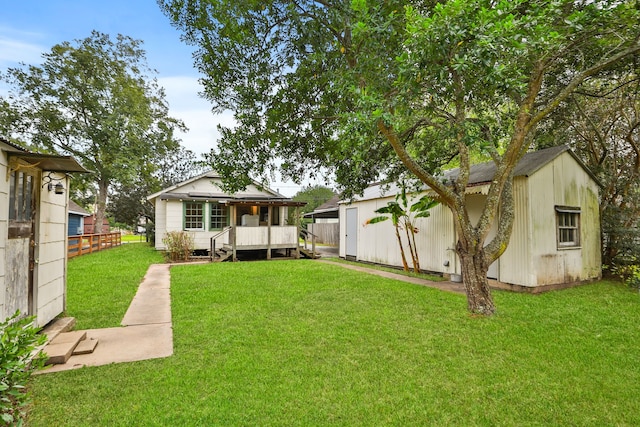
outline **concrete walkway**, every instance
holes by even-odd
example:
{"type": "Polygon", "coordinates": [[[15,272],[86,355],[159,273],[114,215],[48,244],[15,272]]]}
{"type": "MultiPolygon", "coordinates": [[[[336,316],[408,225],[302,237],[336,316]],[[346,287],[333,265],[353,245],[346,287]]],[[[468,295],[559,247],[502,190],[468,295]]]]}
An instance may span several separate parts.
{"type": "Polygon", "coordinates": [[[443,281],[437,282],[390,272],[375,269],[364,266],[353,265],[340,262],[335,262],[329,259],[321,260],[321,262],[329,263],[353,270],[392,279],[406,282],[422,286],[430,287],[449,292],[465,294],[464,284],[448,281],[443,281]]]}
{"type": "Polygon", "coordinates": [[[57,372],[89,366],[97,366],[114,363],[130,362],[171,356],[173,352],[173,342],[170,295],[170,281],[169,264],[156,264],[150,266],[144,278],[121,323],[123,327],[87,330],[87,339],[95,339],[100,340],[93,353],[72,356],[65,364],[57,365],[52,365],[36,373],[57,372]]]}

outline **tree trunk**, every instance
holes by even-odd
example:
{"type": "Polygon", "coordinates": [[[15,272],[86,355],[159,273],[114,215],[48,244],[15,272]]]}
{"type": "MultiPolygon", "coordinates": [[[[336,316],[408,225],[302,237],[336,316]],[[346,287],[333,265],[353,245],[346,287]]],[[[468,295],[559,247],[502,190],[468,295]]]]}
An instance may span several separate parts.
{"type": "MultiPolygon", "coordinates": [[[[409,228],[411,225],[405,223],[404,227],[410,252],[412,259],[413,269],[415,273],[419,273],[419,266],[417,262],[417,248],[412,244],[412,240],[410,234],[409,228]]],[[[415,240],[413,240],[413,243],[415,243],[415,240]]]]}
{"type": "Polygon", "coordinates": [[[403,265],[404,271],[409,271],[409,267],[407,263],[403,245],[401,237],[399,232],[399,228],[396,224],[395,229],[395,231],[398,242],[400,249],[403,265]]]}
{"type": "Polygon", "coordinates": [[[488,265],[485,258],[484,248],[473,254],[468,252],[458,243],[457,252],[459,256],[462,270],[463,281],[467,296],[468,308],[470,312],[487,316],[493,315],[496,309],[489,286],[487,277],[488,265]]]}
{"type": "Polygon", "coordinates": [[[103,231],[103,222],[105,217],[107,197],[108,185],[107,183],[101,180],[98,184],[98,191],[96,203],[96,207],[94,229],[94,234],[101,234],[103,231]]]}

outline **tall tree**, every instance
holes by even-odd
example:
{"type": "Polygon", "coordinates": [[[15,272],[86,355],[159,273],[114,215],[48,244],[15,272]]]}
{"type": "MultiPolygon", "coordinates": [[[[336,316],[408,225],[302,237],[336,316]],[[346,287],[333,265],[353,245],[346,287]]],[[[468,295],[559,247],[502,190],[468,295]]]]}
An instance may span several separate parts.
{"type": "Polygon", "coordinates": [[[145,218],[147,223],[155,221],[155,213],[154,206],[147,201],[147,196],[178,183],[203,173],[205,168],[203,162],[197,160],[194,152],[181,147],[162,158],[146,162],[137,171],[137,175],[134,180],[128,183],[120,183],[116,184],[112,195],[109,200],[107,211],[115,221],[129,225],[135,228],[141,218],[145,218]]]}
{"type": "Polygon", "coordinates": [[[280,0],[237,2],[209,0],[158,1],[174,23],[183,29],[186,41],[198,45],[197,66],[204,74],[205,96],[213,102],[215,110],[233,110],[239,126],[223,130],[214,168],[229,175],[229,186],[247,185],[241,177],[250,172],[266,175],[278,164],[273,159],[285,158],[280,168],[285,176],[298,179],[310,170],[331,169],[344,194],[355,194],[380,177],[393,178],[406,169],[430,187],[452,212],[458,239],[456,251],[461,263],[469,311],[489,315],[496,310],[486,278],[488,267],[506,250],[513,223],[512,181],[515,166],[532,143],[533,130],[585,81],[618,62],[627,60],[640,52],[638,18],[640,13],[634,1],[605,1],[453,0],[441,3],[430,0],[370,2],[363,0],[280,0]],[[494,160],[496,171],[479,221],[471,221],[467,208],[466,188],[473,154],[481,153],[494,160]],[[446,182],[440,178],[442,168],[450,167],[454,161],[460,167],[456,179],[446,182]],[[486,240],[493,222],[498,222],[496,237],[486,240]]]}
{"type": "Polygon", "coordinates": [[[307,204],[300,209],[300,215],[314,211],[319,206],[331,199],[335,194],[331,188],[320,185],[316,185],[312,186],[310,185],[295,194],[292,199],[296,201],[306,202],[307,204]]]}
{"type": "Polygon", "coordinates": [[[94,193],[96,205],[96,233],[100,233],[109,192],[114,183],[125,185],[133,181],[144,162],[160,158],[180,146],[173,133],[175,129],[185,129],[180,121],[169,117],[163,89],[159,87],[146,62],[145,52],[141,47],[142,42],[119,34],[114,41],[108,35],[93,31],[90,37],[70,43],[66,42],[54,46],[50,52],[43,54],[44,61],[41,66],[31,65],[20,68],[10,68],[4,77],[14,88],[3,104],[3,118],[11,123],[7,126],[12,133],[38,147],[73,156],[81,160],[85,167],[95,173],[83,178],[91,185],[77,185],[94,193]]]}

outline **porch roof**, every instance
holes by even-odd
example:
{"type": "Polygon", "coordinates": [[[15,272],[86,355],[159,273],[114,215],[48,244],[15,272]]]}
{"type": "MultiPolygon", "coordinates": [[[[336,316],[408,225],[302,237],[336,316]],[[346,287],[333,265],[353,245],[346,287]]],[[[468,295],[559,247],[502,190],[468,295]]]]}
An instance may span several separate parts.
{"type": "Polygon", "coordinates": [[[307,202],[295,201],[291,199],[229,199],[220,202],[230,205],[235,205],[268,206],[288,206],[299,207],[303,206],[307,204],[307,202]]]}
{"type": "Polygon", "coordinates": [[[65,156],[46,154],[15,151],[9,151],[8,155],[10,159],[18,159],[27,163],[44,171],[71,173],[90,173],[90,171],[86,169],[71,156],[65,156]]]}
{"type": "Polygon", "coordinates": [[[232,198],[225,194],[220,193],[187,192],[189,193],[164,193],[159,196],[161,200],[215,201],[228,205],[240,205],[265,206],[269,205],[274,206],[303,206],[307,204],[307,202],[300,202],[285,198],[232,198]]]}

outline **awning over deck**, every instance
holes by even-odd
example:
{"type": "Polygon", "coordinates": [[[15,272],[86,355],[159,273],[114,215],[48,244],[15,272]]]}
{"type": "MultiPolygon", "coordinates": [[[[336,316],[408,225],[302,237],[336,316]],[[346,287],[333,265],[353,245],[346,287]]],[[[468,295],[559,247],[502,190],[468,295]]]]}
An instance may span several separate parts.
{"type": "Polygon", "coordinates": [[[276,206],[299,207],[304,206],[308,203],[306,202],[295,201],[291,199],[229,199],[225,200],[220,200],[220,202],[228,205],[232,205],[239,206],[237,205],[254,206],[276,206]]]}

